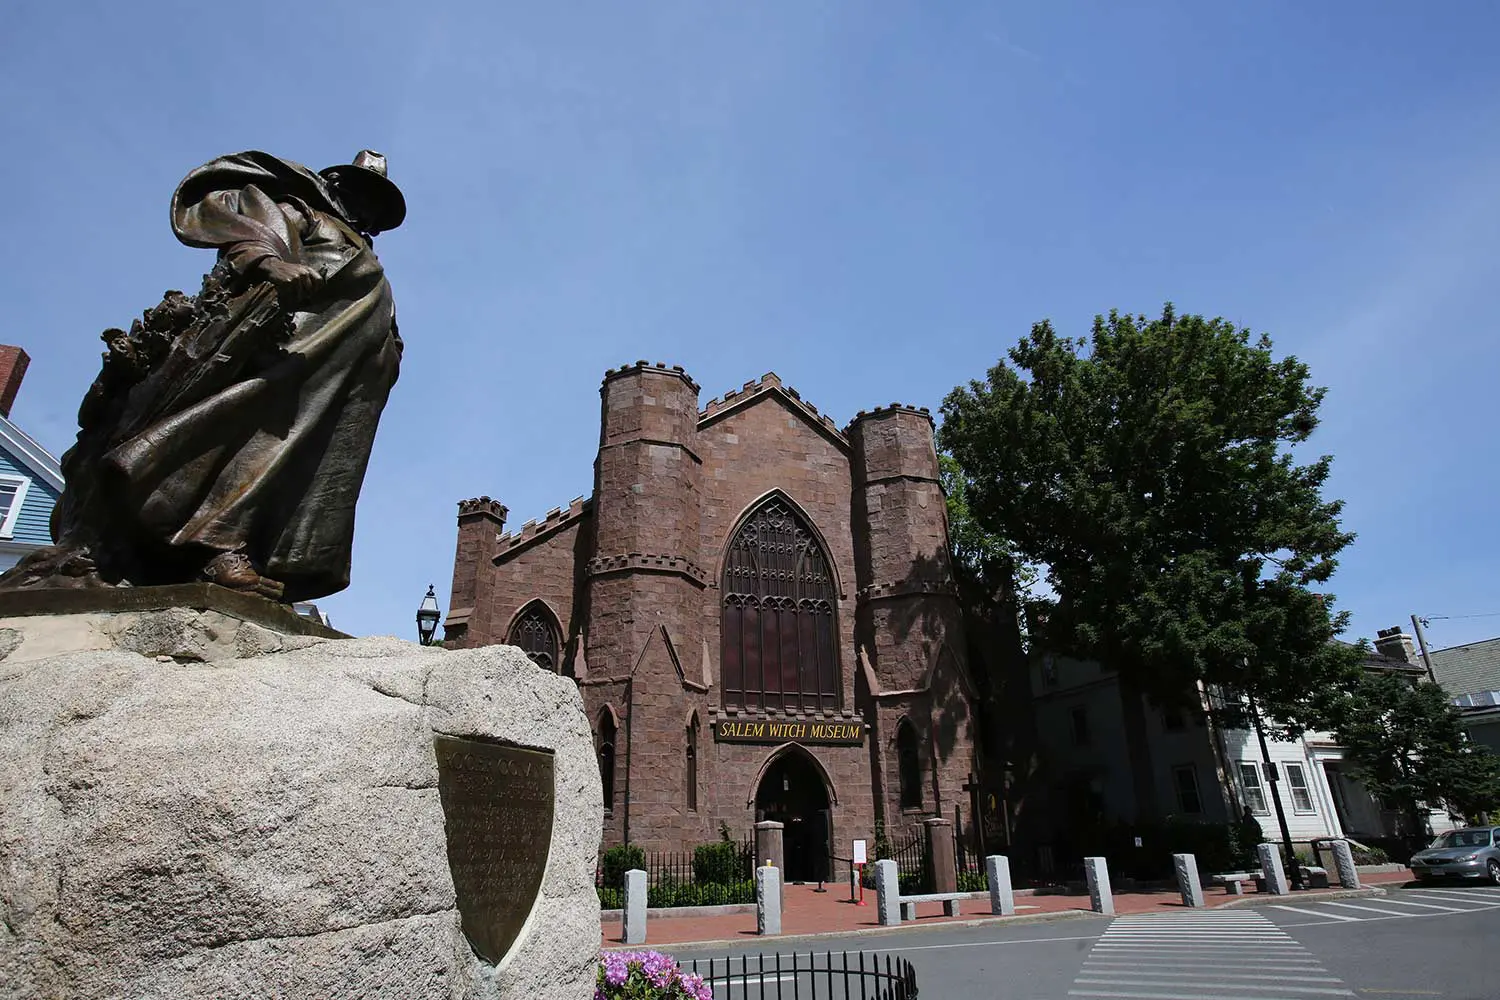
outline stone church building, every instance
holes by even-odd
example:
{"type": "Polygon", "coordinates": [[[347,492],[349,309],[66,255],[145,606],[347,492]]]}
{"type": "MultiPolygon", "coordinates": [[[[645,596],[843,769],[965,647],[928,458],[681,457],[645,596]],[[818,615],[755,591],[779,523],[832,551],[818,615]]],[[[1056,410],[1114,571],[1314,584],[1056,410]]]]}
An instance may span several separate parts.
{"type": "Polygon", "coordinates": [[[762,818],[783,821],[788,878],[816,878],[824,856],[849,857],[853,838],[871,838],[877,819],[893,834],[969,801],[963,786],[974,765],[976,701],[949,567],[947,523],[929,412],[897,404],[861,413],[843,429],[771,374],[700,406],[699,387],[681,368],[640,363],[605,374],[593,494],[506,533],[506,506],[487,497],[462,501],[446,643],[454,648],[506,642],[523,648],[535,662],[576,679],[590,717],[605,790],[605,845],[627,842],[652,850],[684,850],[718,838],[722,823],[739,840],[762,818]]]}

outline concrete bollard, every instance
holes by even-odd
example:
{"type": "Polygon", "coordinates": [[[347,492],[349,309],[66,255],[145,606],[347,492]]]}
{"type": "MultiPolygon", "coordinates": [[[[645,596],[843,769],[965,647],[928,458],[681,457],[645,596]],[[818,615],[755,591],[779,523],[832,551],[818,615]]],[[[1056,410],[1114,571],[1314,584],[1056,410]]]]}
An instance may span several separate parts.
{"type": "Polygon", "coordinates": [[[647,892],[647,872],[633,868],[625,873],[625,899],[622,913],[623,924],[622,931],[623,943],[630,945],[646,943],[647,892]]]}
{"type": "Polygon", "coordinates": [[[1173,860],[1178,884],[1183,904],[1189,907],[1204,907],[1204,897],[1194,854],[1173,854],[1173,860]]]}
{"type": "Polygon", "coordinates": [[[1014,896],[1008,858],[1004,856],[995,855],[986,857],[986,873],[992,914],[1011,915],[1016,914],[1014,896]]]}
{"type": "Polygon", "coordinates": [[[781,935],[781,872],[775,867],[766,865],[756,868],[757,926],[757,934],[762,935],[781,935]]]}
{"type": "MultiPolygon", "coordinates": [[[[775,866],[780,872],[785,870],[784,843],[784,824],[776,821],[760,821],[754,825],[755,859],[759,862],[775,866]]],[[[781,903],[784,908],[785,902],[785,880],[780,883],[781,903]]]]}
{"type": "Polygon", "coordinates": [[[1115,911],[1106,859],[1102,857],[1086,857],[1084,861],[1088,888],[1091,899],[1091,907],[1095,912],[1106,915],[1114,915],[1115,911]]]}
{"type": "Polygon", "coordinates": [[[1360,880],[1358,871],[1353,857],[1352,850],[1347,840],[1333,840],[1330,845],[1333,853],[1337,876],[1340,886],[1347,889],[1355,889],[1360,888],[1360,880]]]}
{"type": "Polygon", "coordinates": [[[1261,843],[1257,848],[1267,892],[1276,895],[1285,895],[1289,893],[1289,886],[1277,845],[1270,843],[1261,843]]]}
{"type": "Polygon", "coordinates": [[[885,859],[875,861],[878,923],[883,926],[892,926],[899,925],[901,921],[899,909],[899,872],[894,860],[885,859]]]}

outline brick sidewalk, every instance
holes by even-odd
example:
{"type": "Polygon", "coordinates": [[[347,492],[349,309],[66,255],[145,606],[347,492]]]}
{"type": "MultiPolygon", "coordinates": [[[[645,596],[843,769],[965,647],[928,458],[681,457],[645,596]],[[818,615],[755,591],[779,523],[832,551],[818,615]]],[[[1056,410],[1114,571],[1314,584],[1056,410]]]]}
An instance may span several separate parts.
{"type": "MultiPolygon", "coordinates": [[[[874,890],[866,890],[864,907],[849,903],[846,886],[842,891],[832,887],[824,894],[817,894],[811,885],[788,885],[782,923],[784,936],[866,932],[878,927],[874,890]]],[[[747,942],[755,937],[756,915],[752,912],[725,915],[652,918],[647,921],[647,947],[708,942],[747,942]]],[[[964,900],[964,912],[957,918],[943,917],[941,903],[918,904],[915,923],[903,922],[902,927],[927,926],[957,922],[1002,922],[1041,915],[1091,912],[1088,894],[1076,895],[1017,895],[1017,917],[991,917],[986,899],[964,900]]],[[[1185,909],[1175,889],[1114,894],[1116,913],[1179,912],[1185,909]]],[[[1205,887],[1205,902],[1209,908],[1257,896],[1252,883],[1246,883],[1246,896],[1230,896],[1220,887],[1205,887]]],[[[621,948],[621,921],[616,918],[601,922],[601,943],[604,948],[621,948]]],[[[1374,886],[1409,881],[1409,872],[1362,874],[1361,883],[1374,886]]],[[[1313,899],[1339,890],[1305,890],[1296,894],[1296,899],[1313,899]]]]}

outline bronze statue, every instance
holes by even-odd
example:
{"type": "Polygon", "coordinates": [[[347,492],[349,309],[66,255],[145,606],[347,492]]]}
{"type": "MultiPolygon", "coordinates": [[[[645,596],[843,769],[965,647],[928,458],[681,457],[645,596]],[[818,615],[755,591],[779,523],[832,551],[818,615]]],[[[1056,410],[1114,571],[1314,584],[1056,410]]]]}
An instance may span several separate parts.
{"type": "Polygon", "coordinates": [[[139,586],[204,581],[289,602],[328,595],[348,586],[355,509],[380,415],[397,376],[401,352],[390,287],[372,248],[373,236],[402,224],[405,198],[386,176],[385,157],[365,150],[353,162],[314,173],[298,164],[253,151],[221,157],[189,173],[172,197],[171,220],[175,235],[188,246],[217,249],[218,260],[195,298],[172,290],[126,332],[107,329],[103,368],[80,406],[78,441],[61,459],[67,487],[53,517],[54,546],[32,554],[0,578],[0,588],[139,586]]]}

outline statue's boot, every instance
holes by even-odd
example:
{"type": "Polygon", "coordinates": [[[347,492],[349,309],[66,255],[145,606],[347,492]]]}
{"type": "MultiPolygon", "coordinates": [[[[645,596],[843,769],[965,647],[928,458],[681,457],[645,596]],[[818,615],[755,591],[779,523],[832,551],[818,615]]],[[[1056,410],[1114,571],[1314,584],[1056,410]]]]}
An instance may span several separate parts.
{"type": "Polygon", "coordinates": [[[205,580],[232,590],[255,594],[279,601],[285,591],[282,583],[260,575],[247,555],[239,551],[223,552],[214,557],[205,567],[202,574],[205,580]]]}

